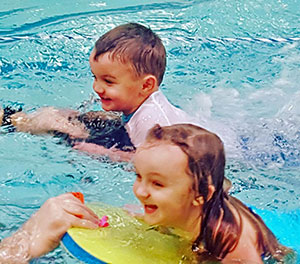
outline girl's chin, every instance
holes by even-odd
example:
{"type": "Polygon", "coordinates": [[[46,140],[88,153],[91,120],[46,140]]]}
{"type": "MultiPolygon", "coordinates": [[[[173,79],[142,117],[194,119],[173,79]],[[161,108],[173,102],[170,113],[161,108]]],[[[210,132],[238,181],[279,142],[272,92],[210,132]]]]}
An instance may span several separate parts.
{"type": "Polygon", "coordinates": [[[161,223],[152,219],[147,219],[147,217],[144,217],[144,222],[147,224],[152,226],[157,225],[161,225],[161,223]]]}

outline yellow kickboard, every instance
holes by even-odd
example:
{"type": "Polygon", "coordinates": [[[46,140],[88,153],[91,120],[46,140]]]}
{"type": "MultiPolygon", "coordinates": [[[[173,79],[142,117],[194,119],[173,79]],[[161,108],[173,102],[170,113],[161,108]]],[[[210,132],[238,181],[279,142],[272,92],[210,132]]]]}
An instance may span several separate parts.
{"type": "Polygon", "coordinates": [[[62,240],[62,243],[69,252],[84,263],[103,264],[103,263],[124,264],[159,264],[194,263],[193,256],[191,249],[191,244],[187,241],[175,235],[169,234],[164,234],[158,231],[154,228],[144,223],[129,215],[120,208],[116,208],[101,204],[91,204],[87,205],[101,218],[104,215],[108,215],[109,226],[95,230],[79,228],[70,228],[62,240]]]}

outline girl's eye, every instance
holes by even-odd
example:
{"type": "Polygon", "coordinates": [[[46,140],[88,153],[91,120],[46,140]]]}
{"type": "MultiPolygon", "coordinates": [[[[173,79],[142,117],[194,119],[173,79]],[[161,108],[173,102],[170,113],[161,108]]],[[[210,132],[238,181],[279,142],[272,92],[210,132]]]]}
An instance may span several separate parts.
{"type": "Polygon", "coordinates": [[[112,81],[108,79],[104,79],[104,81],[108,84],[113,84],[113,82],[112,81]]]}
{"type": "Polygon", "coordinates": [[[136,173],[136,180],[140,180],[139,181],[141,180],[141,175],[136,173]]]}
{"type": "Polygon", "coordinates": [[[97,80],[95,79],[97,79],[95,75],[93,73],[92,75],[93,79],[97,80]]]}
{"type": "Polygon", "coordinates": [[[153,185],[157,187],[163,187],[165,186],[161,183],[157,181],[153,181],[153,185]]]}

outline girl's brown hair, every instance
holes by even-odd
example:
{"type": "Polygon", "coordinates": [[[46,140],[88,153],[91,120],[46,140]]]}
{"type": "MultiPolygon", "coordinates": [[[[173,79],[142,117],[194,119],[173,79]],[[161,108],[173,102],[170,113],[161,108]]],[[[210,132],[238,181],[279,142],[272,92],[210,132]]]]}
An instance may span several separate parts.
{"type": "Polygon", "coordinates": [[[197,126],[190,124],[179,124],[170,126],[162,127],[157,125],[150,130],[146,139],[148,141],[164,141],[179,146],[188,158],[188,168],[190,173],[194,180],[194,187],[198,194],[204,198],[203,213],[199,237],[194,241],[193,250],[199,253],[207,253],[221,260],[230,252],[234,250],[238,243],[242,229],[242,215],[247,218],[257,231],[257,240],[258,250],[266,257],[271,257],[282,262],[284,255],[290,251],[279,243],[273,233],[269,230],[260,217],[253,212],[236,198],[230,196],[223,190],[223,186],[225,166],[225,157],[223,143],[217,135],[197,126]],[[208,199],[208,195],[209,185],[213,185],[215,190],[210,199],[208,199]],[[229,206],[234,208],[238,216],[237,220],[229,206]]]}

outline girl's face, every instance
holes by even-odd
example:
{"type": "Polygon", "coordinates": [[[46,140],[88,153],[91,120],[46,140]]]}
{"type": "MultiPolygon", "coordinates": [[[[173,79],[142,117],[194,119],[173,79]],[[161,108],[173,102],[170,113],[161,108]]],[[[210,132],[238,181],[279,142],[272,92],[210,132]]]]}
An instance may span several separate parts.
{"type": "Polygon", "coordinates": [[[199,212],[199,210],[193,203],[196,196],[195,192],[192,187],[193,183],[192,177],[187,174],[187,165],[188,159],[185,153],[177,146],[162,142],[163,143],[152,145],[148,142],[137,150],[134,161],[137,175],[133,190],[136,196],[144,206],[145,215],[144,219],[148,224],[153,225],[157,224],[179,228],[186,230],[186,226],[196,211],[199,212]]]}

